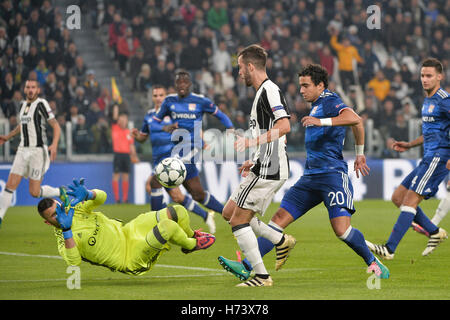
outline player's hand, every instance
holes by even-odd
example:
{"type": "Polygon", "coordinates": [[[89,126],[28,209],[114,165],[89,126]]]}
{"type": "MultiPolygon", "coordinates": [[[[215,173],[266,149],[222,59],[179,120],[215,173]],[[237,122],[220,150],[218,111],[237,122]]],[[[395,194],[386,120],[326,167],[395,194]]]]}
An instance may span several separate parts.
{"type": "Polygon", "coordinates": [[[249,139],[246,138],[241,136],[236,135],[235,137],[236,139],[234,143],[234,149],[238,152],[244,152],[250,146],[250,142],[249,139]]]}
{"type": "MultiPolygon", "coordinates": [[[[448,170],[450,170],[450,159],[449,159],[446,164],[447,171],[448,170]]],[[[450,183],[450,179],[448,182],[450,183]]]]}
{"type": "Polygon", "coordinates": [[[52,162],[56,160],[57,154],[57,145],[53,145],[53,144],[48,147],[48,150],[50,154],[50,159],[52,162]]]}
{"type": "Polygon", "coordinates": [[[303,127],[316,126],[321,126],[321,124],[320,119],[310,116],[306,116],[301,119],[301,120],[303,127]]]}
{"type": "Polygon", "coordinates": [[[130,133],[132,137],[136,139],[139,138],[139,130],[137,128],[133,128],[130,133]]]}
{"type": "Polygon", "coordinates": [[[66,193],[69,195],[74,197],[75,199],[72,203],[73,207],[77,205],[78,203],[89,200],[92,196],[92,192],[87,189],[84,185],[85,180],[83,178],[78,181],[75,179],[73,180],[73,184],[67,187],[71,190],[66,193]]]}
{"type": "Polygon", "coordinates": [[[176,123],[169,125],[164,126],[162,129],[164,131],[170,133],[174,131],[174,130],[179,128],[178,125],[177,121],[176,123]]]}
{"type": "Polygon", "coordinates": [[[137,154],[130,154],[130,159],[133,164],[139,163],[140,161],[140,160],[137,154]]]}
{"type": "Polygon", "coordinates": [[[73,219],[74,211],[74,207],[70,207],[66,214],[66,209],[63,204],[57,204],[56,209],[56,218],[62,230],[67,230],[71,229],[73,219]]]}
{"type": "Polygon", "coordinates": [[[8,141],[7,136],[3,135],[0,135],[0,146],[7,142],[8,141]]]}
{"type": "Polygon", "coordinates": [[[252,166],[253,168],[254,163],[250,160],[246,160],[239,168],[239,174],[240,174],[244,177],[246,177],[249,173],[252,166]]]}
{"type": "Polygon", "coordinates": [[[403,152],[409,150],[411,147],[409,142],[401,141],[394,141],[392,145],[392,149],[399,152],[403,152]]]}
{"type": "Polygon", "coordinates": [[[362,176],[366,176],[369,175],[370,169],[367,164],[366,161],[366,159],[364,155],[359,155],[358,157],[357,155],[354,164],[354,170],[356,173],[357,178],[359,178],[359,177],[360,172],[362,176]]]}

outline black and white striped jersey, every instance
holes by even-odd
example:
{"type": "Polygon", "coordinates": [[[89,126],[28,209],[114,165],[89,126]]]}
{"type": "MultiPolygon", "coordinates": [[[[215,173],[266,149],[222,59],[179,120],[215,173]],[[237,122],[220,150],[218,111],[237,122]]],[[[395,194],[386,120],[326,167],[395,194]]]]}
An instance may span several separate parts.
{"type": "MultiPolygon", "coordinates": [[[[253,139],[272,129],[276,121],[282,118],[290,118],[289,110],[284,97],[277,85],[267,78],[257,91],[253,104],[250,116],[250,127],[253,139]]],[[[253,159],[254,165],[251,171],[261,178],[269,180],[274,180],[287,179],[289,175],[289,163],[286,151],[286,137],[283,136],[277,140],[264,144],[258,146],[254,154],[253,159]]]]}
{"type": "Polygon", "coordinates": [[[19,115],[19,124],[21,127],[21,138],[20,147],[40,147],[47,145],[46,124],[48,120],[56,118],[55,117],[47,101],[41,98],[37,98],[36,100],[30,103],[26,101],[23,102],[21,108],[19,115]]]}

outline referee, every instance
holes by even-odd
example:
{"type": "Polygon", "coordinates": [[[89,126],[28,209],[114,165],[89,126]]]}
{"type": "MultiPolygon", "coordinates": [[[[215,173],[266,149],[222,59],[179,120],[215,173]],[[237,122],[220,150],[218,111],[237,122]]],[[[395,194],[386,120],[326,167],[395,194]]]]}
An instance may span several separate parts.
{"type": "Polygon", "coordinates": [[[134,140],[128,128],[128,117],[126,113],[120,113],[118,117],[117,122],[112,125],[112,142],[114,155],[113,166],[113,173],[112,186],[116,204],[120,203],[119,180],[122,182],[122,202],[127,204],[128,200],[129,180],[129,175],[131,160],[134,162],[139,162],[134,144],[134,140]]]}

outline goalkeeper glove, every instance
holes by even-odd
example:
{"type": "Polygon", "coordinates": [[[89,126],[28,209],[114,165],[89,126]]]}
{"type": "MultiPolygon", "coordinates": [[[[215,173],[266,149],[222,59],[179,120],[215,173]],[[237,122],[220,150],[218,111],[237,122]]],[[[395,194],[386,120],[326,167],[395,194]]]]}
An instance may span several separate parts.
{"type": "Polygon", "coordinates": [[[84,182],[85,180],[86,179],[82,178],[78,181],[75,179],[73,180],[73,184],[68,187],[71,191],[67,192],[67,194],[73,196],[75,199],[72,203],[71,205],[74,206],[81,202],[93,199],[94,194],[84,186],[84,182]]]}
{"type": "Polygon", "coordinates": [[[63,205],[57,204],[56,209],[56,219],[60,225],[61,228],[63,232],[63,235],[64,239],[68,239],[72,238],[72,233],[71,229],[73,218],[74,212],[74,208],[70,208],[66,215],[65,208],[63,205]]]}

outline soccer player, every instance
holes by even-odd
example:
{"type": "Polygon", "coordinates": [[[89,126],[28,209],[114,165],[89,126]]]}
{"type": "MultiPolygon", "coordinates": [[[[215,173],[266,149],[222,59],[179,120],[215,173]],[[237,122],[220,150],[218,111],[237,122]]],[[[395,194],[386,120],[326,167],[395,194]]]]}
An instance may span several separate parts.
{"type": "MultiPolygon", "coordinates": [[[[354,166],[358,179],[360,174],[364,176],[370,172],[364,154],[364,129],[361,118],[349,107],[345,105],[337,94],[328,90],[328,75],[326,70],[319,65],[308,65],[299,74],[300,93],[306,101],[312,103],[310,115],[301,119],[302,125],[306,127],[305,140],[307,156],[304,174],[289,190],[285,195],[279,208],[267,226],[262,223],[258,224],[264,232],[263,236],[273,243],[282,240],[284,229],[290,224],[319,204],[323,202],[328,210],[330,222],[336,236],[363,258],[368,267],[367,272],[374,272],[379,278],[389,278],[389,271],[370,251],[365,242],[363,234],[351,225],[351,218],[355,211],[353,203],[353,188],[349,178],[347,164],[343,158],[342,152],[347,126],[351,126],[356,142],[356,158],[354,166]]],[[[245,267],[244,272],[249,272],[254,265],[251,260],[241,263],[224,258],[230,272],[239,277],[241,273],[237,267],[245,267]]],[[[278,270],[286,260],[291,247],[276,253],[284,258],[277,265],[278,270]]],[[[271,247],[266,247],[264,254],[270,251],[271,247]]]]}
{"type": "Polygon", "coordinates": [[[159,111],[152,118],[159,122],[163,122],[164,117],[169,116],[173,122],[177,123],[178,128],[172,132],[172,138],[178,140],[172,152],[172,156],[180,156],[186,166],[187,171],[187,175],[183,185],[192,196],[195,201],[216,212],[222,212],[223,206],[213,195],[203,189],[200,181],[199,174],[196,164],[200,158],[204,142],[201,136],[202,130],[202,118],[205,113],[210,114],[219,119],[227,129],[232,129],[233,125],[230,119],[209,99],[201,95],[189,92],[192,85],[190,74],[185,71],[178,71],[175,76],[175,89],[177,93],[168,95],[163,102],[159,111]]]}
{"type": "Polygon", "coordinates": [[[109,218],[102,213],[97,211],[97,207],[104,203],[107,197],[105,192],[97,189],[89,190],[84,186],[84,180],[74,180],[67,193],[75,198],[68,208],[53,199],[47,197],[38,203],[38,211],[48,225],[54,226],[59,252],[68,265],[80,265],[82,260],[117,271],[132,275],[140,275],[149,271],[157,262],[162,253],[170,249],[169,243],[180,246],[185,254],[210,247],[215,241],[214,236],[198,231],[193,231],[190,226],[189,216],[185,208],[179,205],[169,207],[159,211],[153,211],[141,214],[131,221],[124,225],[117,220],[109,218]]]}
{"type": "Polygon", "coordinates": [[[424,151],[423,159],[415,169],[405,178],[392,195],[392,201],[401,211],[388,240],[384,245],[379,245],[368,242],[369,248],[376,254],[385,259],[392,259],[399,243],[410,226],[414,222],[423,228],[429,235],[429,241],[422,255],[426,256],[435,250],[438,245],[448,237],[447,231],[436,226],[425,214],[419,206],[420,202],[435,195],[439,185],[448,174],[447,164],[450,154],[450,143],[449,139],[450,123],[450,95],[440,87],[440,82],[443,78],[443,65],[438,59],[428,58],[423,61],[421,68],[421,80],[425,95],[422,111],[422,135],[411,142],[399,141],[394,142],[393,149],[397,151],[402,152],[414,147],[423,145],[424,151]]]}
{"type": "MultiPolygon", "coordinates": [[[[144,119],[142,127],[140,131],[135,128],[131,131],[132,136],[140,143],[145,142],[149,136],[152,146],[153,169],[164,159],[170,157],[175,144],[171,141],[171,132],[178,127],[177,123],[173,123],[170,117],[166,116],[162,122],[155,121],[153,117],[159,110],[162,103],[166,96],[166,90],[163,86],[157,85],[152,86],[152,100],[155,108],[148,111],[144,119]]],[[[182,205],[187,209],[202,217],[208,226],[210,233],[214,234],[216,229],[213,212],[208,213],[202,208],[188,195],[184,195],[181,191],[179,187],[175,188],[166,188],[173,201],[182,205]]],[[[163,199],[163,188],[156,178],[156,176],[152,174],[147,181],[146,185],[146,189],[150,197],[152,211],[160,210],[164,208],[163,199]]]]}
{"type": "Polygon", "coordinates": [[[118,117],[117,122],[112,125],[112,132],[111,130],[114,156],[113,161],[113,171],[112,186],[116,204],[120,203],[119,180],[122,182],[122,203],[128,203],[129,181],[129,175],[131,162],[137,162],[139,161],[137,156],[133,137],[132,137],[128,128],[128,115],[125,113],[120,113],[118,117]]]}
{"type": "MultiPolygon", "coordinates": [[[[241,51],[238,55],[239,74],[248,87],[252,86],[256,92],[250,116],[251,139],[237,136],[235,147],[238,152],[243,152],[248,148],[257,147],[252,160],[245,161],[239,170],[245,178],[231,196],[224,208],[222,215],[230,224],[234,235],[240,248],[255,270],[255,276],[245,282],[237,285],[241,287],[255,287],[272,286],[273,282],[263,262],[254,230],[258,224],[255,214],[263,215],[274,196],[288,178],[289,172],[289,166],[285,143],[286,139],[285,135],[290,132],[289,111],[285,100],[278,86],[268,78],[266,71],[267,52],[261,47],[257,45],[251,45],[241,51]]],[[[287,235],[276,240],[277,249],[292,247],[295,243],[295,239],[287,235]]],[[[219,262],[226,268],[220,257],[219,262]]]]}
{"type": "Polygon", "coordinates": [[[60,136],[61,129],[48,103],[45,99],[38,97],[41,91],[39,82],[35,80],[26,80],[24,91],[26,99],[22,104],[19,116],[19,123],[9,134],[0,136],[0,146],[20,133],[21,137],[21,141],[16,155],[5,187],[0,197],[0,227],[8,208],[10,207],[14,191],[18,188],[22,178],[29,178],[29,191],[31,195],[36,198],[45,197],[60,197],[64,201],[66,198],[66,193],[63,187],[58,188],[45,185],[41,186],[42,179],[49,168],[50,162],[55,160],[57,155],[57,148],[60,136]],[[46,124],[48,123],[53,129],[53,139],[51,145],[47,146],[46,124]]]}

